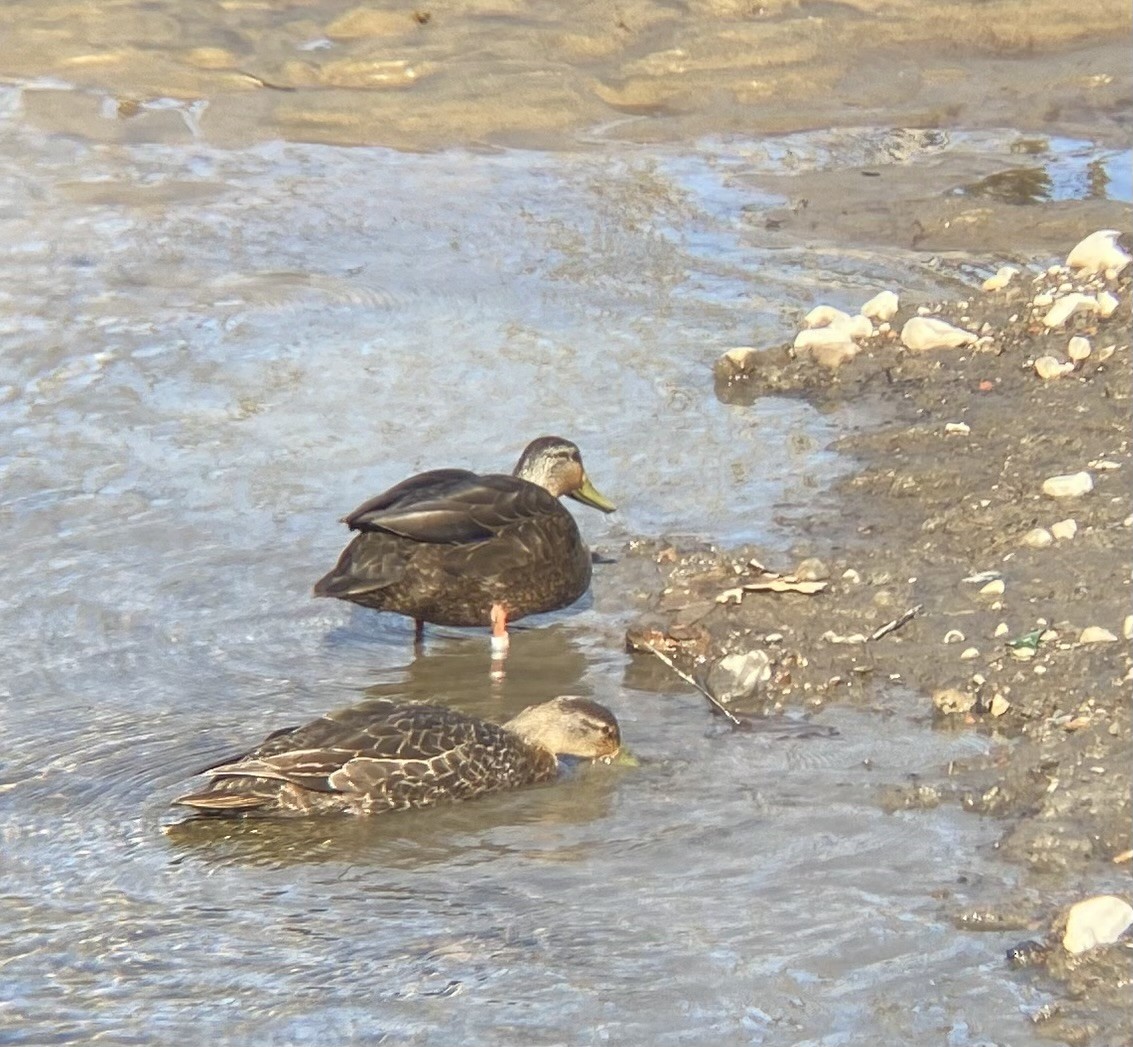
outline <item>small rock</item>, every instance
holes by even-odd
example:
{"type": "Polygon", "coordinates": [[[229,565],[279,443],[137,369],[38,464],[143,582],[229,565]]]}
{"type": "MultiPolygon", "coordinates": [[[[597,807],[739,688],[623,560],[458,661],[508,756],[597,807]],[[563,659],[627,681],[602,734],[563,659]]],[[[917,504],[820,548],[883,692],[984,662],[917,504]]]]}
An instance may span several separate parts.
{"type": "Polygon", "coordinates": [[[951,629],[943,636],[943,644],[949,644],[963,642],[966,638],[964,634],[959,630],[955,629],[951,629]]]}
{"type": "Polygon", "coordinates": [[[852,568],[848,568],[842,575],[842,579],[853,584],[859,584],[861,581],[861,576],[859,572],[852,568]]]}
{"type": "Polygon", "coordinates": [[[860,348],[842,328],[817,328],[802,331],[795,337],[794,348],[798,355],[808,354],[821,366],[834,369],[851,360],[860,352],[860,348]]]}
{"type": "Polygon", "coordinates": [[[979,594],[987,596],[999,596],[1004,594],[1005,590],[1005,584],[1002,578],[997,578],[988,582],[980,588],[979,594]]]}
{"type": "Polygon", "coordinates": [[[1127,615],[1123,622],[1123,635],[1126,641],[1133,640],[1133,615],[1127,615]]]}
{"type": "Polygon", "coordinates": [[[955,688],[947,688],[936,691],[932,696],[932,702],[937,711],[946,715],[967,713],[976,705],[976,699],[974,695],[955,688]]]}
{"type": "Polygon", "coordinates": [[[867,318],[883,323],[888,321],[897,313],[899,306],[899,299],[897,293],[887,290],[879,293],[861,306],[860,313],[867,318]]]}
{"type": "Polygon", "coordinates": [[[1108,345],[1097,350],[1096,357],[1098,363],[1102,363],[1110,359],[1114,354],[1116,350],[1116,345],[1108,345]]]}
{"type": "Polygon", "coordinates": [[[1010,632],[1010,629],[1006,622],[1001,622],[996,627],[993,635],[997,638],[1006,635],[1010,632]]]}
{"type": "Polygon", "coordinates": [[[757,649],[746,652],[726,655],[712,662],[702,682],[706,690],[722,704],[726,704],[751,697],[761,691],[771,677],[771,658],[764,650],[757,649]]]}
{"type": "Polygon", "coordinates": [[[974,647],[970,647],[963,650],[959,656],[961,660],[972,660],[978,658],[980,653],[978,649],[974,647]]]}
{"type": "Polygon", "coordinates": [[[1072,361],[1081,362],[1088,358],[1091,353],[1091,345],[1089,339],[1081,336],[1075,336],[1069,340],[1067,348],[1067,354],[1072,361]]]}
{"type": "Polygon", "coordinates": [[[1055,300],[1053,293],[1047,292],[1043,292],[1036,295],[1032,300],[1032,305],[1037,308],[1047,308],[1053,304],[1055,300]]]}
{"type": "Polygon", "coordinates": [[[1102,318],[1108,318],[1113,315],[1120,303],[1118,297],[1107,291],[1102,291],[1096,295],[1097,311],[1102,318]]]}
{"type": "Polygon", "coordinates": [[[859,645],[867,642],[867,637],[863,634],[858,633],[846,635],[838,634],[829,630],[820,637],[825,642],[836,644],[859,645]]]}
{"type": "Polygon", "coordinates": [[[1073,371],[1074,367],[1073,363],[1064,362],[1051,355],[1043,355],[1034,362],[1034,369],[1037,375],[1044,380],[1048,380],[1058,378],[1073,371]]]}
{"type": "Polygon", "coordinates": [[[1111,272],[1115,276],[1124,270],[1133,258],[1118,245],[1119,231],[1110,229],[1094,232],[1078,243],[1067,256],[1066,265],[1070,269],[1095,275],[1107,275],[1111,272]]]}
{"type": "Polygon", "coordinates": [[[1093,490],[1093,483],[1092,476],[1087,472],[1081,471],[1077,473],[1053,476],[1045,480],[1042,485],[1042,492],[1050,497],[1057,498],[1079,497],[1093,490]]]}
{"type": "Polygon", "coordinates": [[[1081,633],[1078,640],[1079,644],[1086,645],[1092,644],[1116,642],[1118,638],[1111,631],[1099,626],[1091,626],[1084,629],[1081,633]]]}
{"type": "Polygon", "coordinates": [[[1021,544],[1032,548],[1039,549],[1046,548],[1053,544],[1054,540],[1052,532],[1042,527],[1037,527],[1027,532],[1021,539],[1021,544]]]}
{"type": "Polygon", "coordinates": [[[1074,538],[1078,529],[1078,525],[1074,519],[1070,518],[1055,523],[1051,525],[1050,531],[1053,537],[1058,540],[1069,540],[1074,538]]]}
{"type": "Polygon", "coordinates": [[[990,713],[993,717],[999,717],[1005,714],[1010,707],[1009,701],[1000,694],[996,693],[993,697],[990,703],[989,709],[990,713]]]}
{"type": "Polygon", "coordinates": [[[977,341],[977,335],[935,318],[918,316],[907,321],[901,330],[901,341],[906,348],[915,351],[922,351],[940,348],[952,348],[971,344],[977,341]]]}
{"type": "Polygon", "coordinates": [[[803,560],[797,565],[794,574],[795,578],[800,581],[821,581],[830,578],[830,572],[826,565],[818,558],[811,557],[803,560]]]}
{"type": "Polygon", "coordinates": [[[812,309],[803,319],[802,323],[803,329],[840,328],[848,328],[852,322],[850,314],[835,307],[825,305],[821,305],[812,309]]]}
{"type": "Polygon", "coordinates": [[[1057,300],[1043,318],[1043,324],[1050,329],[1062,326],[1076,313],[1085,311],[1096,312],[1098,303],[1094,296],[1077,293],[1073,293],[1057,300]]]}
{"type": "Polygon", "coordinates": [[[1114,943],[1133,923],[1133,907],[1122,898],[1112,895],[1099,895],[1075,903],[1068,912],[1066,928],[1062,940],[1063,947],[1073,955],[1081,954],[1098,945],[1114,943]]]}
{"type": "Polygon", "coordinates": [[[991,292],[1005,288],[1020,271],[1012,266],[1004,266],[999,268],[997,272],[983,282],[982,287],[984,291],[991,292]]]}
{"type": "Polygon", "coordinates": [[[739,346],[727,350],[718,358],[713,370],[718,377],[725,380],[748,374],[752,371],[760,354],[755,348],[748,346],[739,346]]]}
{"type": "Polygon", "coordinates": [[[945,424],[944,430],[946,434],[966,435],[970,434],[971,430],[970,426],[966,423],[960,422],[950,422],[945,424]]]}

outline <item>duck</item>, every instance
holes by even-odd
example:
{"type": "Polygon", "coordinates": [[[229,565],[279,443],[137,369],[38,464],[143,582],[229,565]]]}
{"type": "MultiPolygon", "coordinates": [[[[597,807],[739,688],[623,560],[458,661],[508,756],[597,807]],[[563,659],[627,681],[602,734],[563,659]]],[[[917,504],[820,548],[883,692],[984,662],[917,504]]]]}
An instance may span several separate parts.
{"type": "Polygon", "coordinates": [[[461,713],[446,706],[375,697],[296,727],[276,731],[251,751],[201,770],[211,778],[204,788],[171,801],[205,815],[262,815],[295,816],[333,813],[372,815],[473,798],[487,793],[550,781],[560,774],[564,758],[610,762],[621,750],[620,728],[613,712],[598,703],[579,696],[562,696],[527,708],[502,725],[461,713]]]}
{"type": "Polygon", "coordinates": [[[493,650],[507,651],[507,624],[525,616],[570,606],[587,591],[591,578],[591,556],[572,515],[559,500],[565,496],[609,514],[616,509],[590,482],[577,444],[558,436],[542,436],[528,443],[511,474],[478,474],[464,469],[438,469],[412,476],[362,504],[342,520],[356,534],[331,570],[314,585],[314,596],[339,598],[373,609],[396,612],[414,619],[416,641],[421,642],[425,623],[453,626],[491,626],[493,650]]]}

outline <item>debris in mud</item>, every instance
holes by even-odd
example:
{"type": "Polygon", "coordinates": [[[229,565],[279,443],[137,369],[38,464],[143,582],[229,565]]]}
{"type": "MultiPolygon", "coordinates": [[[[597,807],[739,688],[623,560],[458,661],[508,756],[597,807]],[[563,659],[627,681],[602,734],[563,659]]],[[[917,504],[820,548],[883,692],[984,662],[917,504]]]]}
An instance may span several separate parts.
{"type": "MultiPolygon", "coordinates": [[[[1116,886],[1114,862],[1129,862],[1132,656],[1117,636],[1133,637],[1128,605],[1133,494],[1125,478],[1133,466],[1128,420],[1133,391],[1129,330],[1133,270],[1120,239],[1104,230],[1092,240],[1104,253],[1089,263],[1076,247],[1063,265],[1004,267],[967,301],[923,303],[903,293],[897,311],[868,338],[848,335],[852,322],[823,311],[857,348],[835,371],[789,345],[728,351],[715,365],[715,394],[728,404],[749,404],[765,394],[803,395],[823,407],[852,403],[882,419],[873,429],[854,431],[836,446],[861,464],[840,486],[837,512],[816,513],[799,525],[797,557],[819,557],[824,567],[821,599],[751,599],[739,557],[681,555],[668,568],[681,585],[670,598],[680,609],[655,608],[652,623],[687,669],[761,651],[772,658],[772,679],[731,706],[817,707],[834,700],[875,707],[885,681],[900,680],[942,729],[975,729],[996,742],[985,757],[944,769],[917,768],[917,781],[890,787],[881,802],[893,810],[943,803],[1002,821],[998,854],[1020,865],[1052,912],[1062,901],[1058,879],[1092,877],[1099,894],[1116,886]],[[917,318],[936,320],[961,333],[949,348],[908,350],[896,334],[917,318]],[[868,642],[910,607],[921,608],[883,643],[868,642]],[[1053,359],[1060,378],[1041,381],[1036,361],[1053,359]],[[1050,510],[1073,500],[1073,517],[1050,510]],[[790,672],[778,672],[789,651],[790,672]],[[676,638],[695,627],[695,639],[676,638]]],[[[1042,1011],[1044,1034],[1080,1039],[1098,1026],[1097,1009],[1126,1004],[1132,954],[1123,941],[1075,955],[1046,943],[1016,946],[1016,964],[1040,963],[1066,997],[1042,1011]]]]}

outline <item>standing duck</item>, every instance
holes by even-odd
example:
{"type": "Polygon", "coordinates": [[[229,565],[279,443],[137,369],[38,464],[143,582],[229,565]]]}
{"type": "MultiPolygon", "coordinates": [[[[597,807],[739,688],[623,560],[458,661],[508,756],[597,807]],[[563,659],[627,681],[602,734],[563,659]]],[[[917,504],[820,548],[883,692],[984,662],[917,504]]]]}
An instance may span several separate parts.
{"type": "Polygon", "coordinates": [[[614,715],[602,705],[581,697],[565,696],[528,708],[502,726],[442,707],[378,697],[314,720],[304,726],[277,731],[251,752],[206,769],[212,780],[203,790],[176,798],[173,803],[207,813],[299,815],[321,813],[375,814],[471,798],[482,794],[552,780],[560,771],[560,756],[609,761],[620,749],[620,731],[614,715]]]}
{"type": "Polygon", "coordinates": [[[616,508],[589,482],[577,445],[560,437],[544,436],[529,443],[511,474],[479,475],[466,470],[440,469],[413,476],[361,505],[343,520],[357,535],[342,553],[336,566],[313,586],[315,596],[333,597],[413,617],[420,640],[425,622],[457,626],[492,626],[494,650],[507,650],[507,621],[568,606],[585,594],[591,579],[591,556],[570,513],[558,500],[564,495],[608,513],[616,508]]]}

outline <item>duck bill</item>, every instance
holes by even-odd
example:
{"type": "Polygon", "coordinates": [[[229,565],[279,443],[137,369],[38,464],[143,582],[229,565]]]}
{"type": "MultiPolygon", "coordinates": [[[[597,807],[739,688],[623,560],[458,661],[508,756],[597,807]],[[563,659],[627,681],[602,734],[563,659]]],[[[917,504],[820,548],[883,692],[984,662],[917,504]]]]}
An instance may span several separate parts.
{"type": "Polygon", "coordinates": [[[584,473],[581,487],[569,493],[570,497],[584,504],[588,505],[606,513],[615,512],[616,506],[599,493],[587,477],[584,473]]]}

